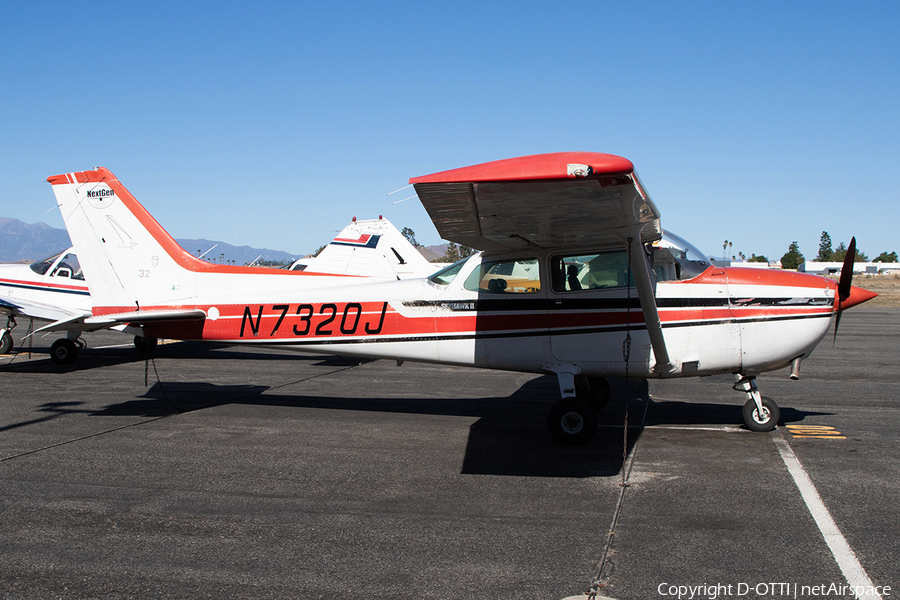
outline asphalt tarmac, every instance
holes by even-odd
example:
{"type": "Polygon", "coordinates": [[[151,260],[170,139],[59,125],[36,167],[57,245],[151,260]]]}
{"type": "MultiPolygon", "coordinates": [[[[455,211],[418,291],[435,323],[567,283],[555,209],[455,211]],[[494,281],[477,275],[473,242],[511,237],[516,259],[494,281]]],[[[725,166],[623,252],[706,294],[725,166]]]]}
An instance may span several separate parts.
{"type": "Polygon", "coordinates": [[[584,594],[599,573],[600,595],[621,600],[663,598],[850,598],[848,579],[859,581],[845,550],[832,551],[823,534],[821,521],[788,466],[793,455],[864,577],[887,598],[900,595],[900,536],[897,502],[900,492],[899,309],[857,307],[845,313],[835,347],[829,337],[802,366],[801,381],[789,381],[786,369],[759,377],[760,390],[781,406],[782,424],[774,433],[751,433],[741,426],[742,397],[726,377],[612,384],[615,398],[602,414],[599,434],[584,448],[561,448],[549,435],[544,420],[559,391],[551,377],[420,364],[374,361],[179,342],[159,346],[151,363],[133,349],[128,337],[111,331],[85,335],[89,348],[68,368],[48,360],[49,337],[0,360],[0,599],[235,598],[519,598],[556,600],[584,594]]]}

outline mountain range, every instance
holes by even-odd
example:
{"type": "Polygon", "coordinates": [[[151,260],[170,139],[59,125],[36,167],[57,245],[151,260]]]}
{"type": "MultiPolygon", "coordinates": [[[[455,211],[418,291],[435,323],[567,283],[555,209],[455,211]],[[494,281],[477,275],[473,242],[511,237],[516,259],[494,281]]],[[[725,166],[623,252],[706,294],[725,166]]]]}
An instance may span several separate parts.
{"type": "MultiPolygon", "coordinates": [[[[67,248],[71,245],[67,230],[54,228],[42,222],[30,224],[12,218],[0,217],[0,262],[34,261],[67,248]]],[[[237,246],[205,239],[175,239],[180,246],[196,256],[206,251],[205,258],[215,262],[233,261],[233,264],[242,265],[257,259],[274,262],[290,262],[297,257],[289,253],[277,250],[253,248],[249,246],[237,246]]]]}
{"type": "MultiPolygon", "coordinates": [[[[30,224],[12,218],[0,217],[0,262],[32,262],[68,248],[71,244],[66,230],[54,228],[42,222],[30,224]]],[[[242,265],[258,260],[273,263],[288,263],[299,257],[283,251],[231,245],[226,243],[203,239],[176,239],[179,245],[195,256],[206,252],[204,258],[212,262],[242,265]]],[[[446,253],[447,244],[420,248],[423,255],[430,261],[435,261],[446,253]]]]}

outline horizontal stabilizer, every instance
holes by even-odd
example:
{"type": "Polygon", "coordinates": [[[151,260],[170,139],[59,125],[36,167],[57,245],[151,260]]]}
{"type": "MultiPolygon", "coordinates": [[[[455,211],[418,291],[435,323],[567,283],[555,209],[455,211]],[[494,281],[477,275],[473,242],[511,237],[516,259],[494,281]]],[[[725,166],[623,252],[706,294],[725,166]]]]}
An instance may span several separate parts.
{"type": "Polygon", "coordinates": [[[146,323],[156,323],[170,321],[201,320],[206,319],[206,313],[199,309],[188,309],[184,310],[174,309],[166,309],[162,310],[145,310],[89,317],[84,321],[87,326],[106,327],[117,324],[127,324],[138,325],[146,323]]]}
{"type": "Polygon", "coordinates": [[[93,329],[86,328],[84,324],[86,318],[90,317],[91,313],[81,314],[58,320],[48,325],[37,329],[25,337],[30,337],[41,333],[46,334],[59,331],[93,331],[93,329]]]}

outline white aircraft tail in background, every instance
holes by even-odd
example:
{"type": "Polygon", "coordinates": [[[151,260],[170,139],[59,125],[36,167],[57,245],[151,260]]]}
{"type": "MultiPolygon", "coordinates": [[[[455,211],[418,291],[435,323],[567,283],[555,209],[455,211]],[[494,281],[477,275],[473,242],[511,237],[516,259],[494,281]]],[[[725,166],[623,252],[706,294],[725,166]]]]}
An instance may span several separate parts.
{"type": "Polygon", "coordinates": [[[313,259],[308,262],[305,271],[310,272],[355,275],[362,276],[379,277],[387,279],[404,279],[427,276],[440,268],[432,265],[402,233],[386,219],[357,220],[354,216],[353,221],[313,259]]]}

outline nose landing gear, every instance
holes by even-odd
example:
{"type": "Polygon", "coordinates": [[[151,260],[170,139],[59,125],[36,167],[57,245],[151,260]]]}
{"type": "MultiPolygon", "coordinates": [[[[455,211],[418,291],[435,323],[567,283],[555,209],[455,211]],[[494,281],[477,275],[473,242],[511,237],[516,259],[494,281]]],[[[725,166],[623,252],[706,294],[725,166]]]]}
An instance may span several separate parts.
{"type": "Polygon", "coordinates": [[[747,393],[748,399],[743,408],[742,414],[745,425],[752,431],[765,432],[773,430],[780,420],[780,410],[775,402],[769,397],[761,396],[757,388],[754,376],[741,376],[739,380],[734,384],[733,389],[747,393]]]}

